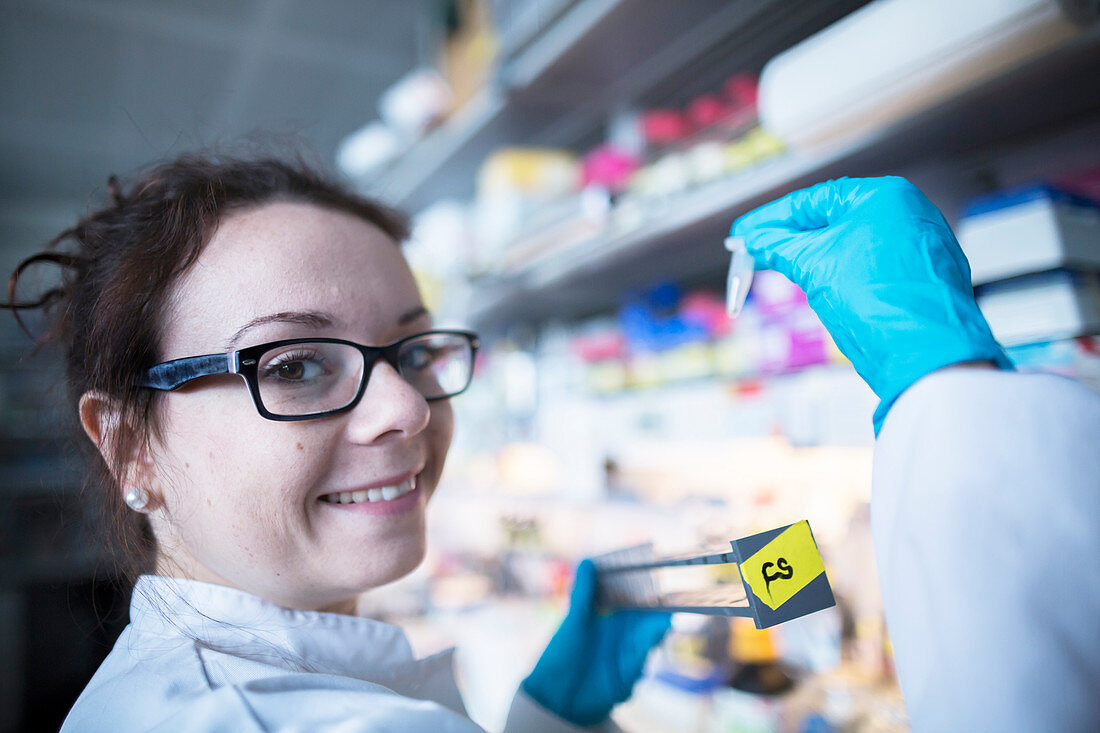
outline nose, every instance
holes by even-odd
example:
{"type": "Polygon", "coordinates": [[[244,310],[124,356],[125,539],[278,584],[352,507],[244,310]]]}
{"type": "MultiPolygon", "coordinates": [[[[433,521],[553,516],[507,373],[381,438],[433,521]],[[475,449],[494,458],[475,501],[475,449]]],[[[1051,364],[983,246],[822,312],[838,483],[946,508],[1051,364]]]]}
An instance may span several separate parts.
{"type": "Polygon", "coordinates": [[[379,359],[371,369],[362,399],[350,413],[348,428],[350,438],[357,443],[370,444],[390,440],[411,438],[427,428],[431,415],[430,407],[425,398],[384,359],[379,359]]]}

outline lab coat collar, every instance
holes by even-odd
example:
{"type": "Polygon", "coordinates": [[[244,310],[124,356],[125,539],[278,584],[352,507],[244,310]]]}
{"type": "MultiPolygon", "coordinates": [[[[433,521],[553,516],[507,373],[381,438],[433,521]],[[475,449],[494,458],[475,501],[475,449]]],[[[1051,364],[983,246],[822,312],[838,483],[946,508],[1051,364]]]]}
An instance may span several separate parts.
{"type": "MultiPolygon", "coordinates": [[[[399,627],[372,619],[315,611],[287,609],[237,589],[191,580],[144,575],[136,582],[131,603],[131,625],[134,633],[162,637],[166,640],[189,639],[200,646],[258,662],[291,670],[335,674],[384,683],[404,677],[433,658],[416,660],[406,636],[399,627]]],[[[445,662],[450,662],[450,649],[445,662]]]]}

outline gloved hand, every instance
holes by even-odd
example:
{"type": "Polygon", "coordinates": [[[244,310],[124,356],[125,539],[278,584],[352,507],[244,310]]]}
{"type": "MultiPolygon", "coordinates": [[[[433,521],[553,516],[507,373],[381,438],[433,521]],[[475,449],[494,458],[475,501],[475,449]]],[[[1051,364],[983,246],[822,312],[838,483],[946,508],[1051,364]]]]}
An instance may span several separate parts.
{"type": "Polygon", "coordinates": [[[670,625],[670,615],[661,611],[620,610],[604,615],[596,612],[596,569],[592,561],[585,559],[578,566],[568,613],[531,673],[521,684],[522,689],[544,708],[577,725],[592,725],[607,719],[613,706],[629,697],[636,681],[640,678],[647,654],[661,639],[670,625]]]}
{"type": "Polygon", "coordinates": [[[745,238],[746,247],[759,265],[782,273],[806,292],[808,301],[840,349],[881,400],[873,419],[876,437],[892,404],[904,390],[931,371],[953,364],[972,361],[990,361],[1007,370],[1013,366],[993,336],[974,299],[968,262],[941,213],[917,188],[901,177],[832,180],[795,192],[738,218],[730,233],[745,238]]]}

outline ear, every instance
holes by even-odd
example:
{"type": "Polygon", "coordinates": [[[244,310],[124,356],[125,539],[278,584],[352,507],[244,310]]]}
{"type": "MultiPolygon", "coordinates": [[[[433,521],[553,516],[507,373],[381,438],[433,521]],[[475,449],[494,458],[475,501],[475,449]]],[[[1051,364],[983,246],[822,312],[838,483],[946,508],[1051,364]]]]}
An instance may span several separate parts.
{"type": "Polygon", "coordinates": [[[124,422],[116,399],[98,390],[90,390],[81,396],[78,407],[79,418],[83,429],[104,459],[123,494],[133,488],[141,488],[150,495],[150,507],[159,499],[151,489],[151,483],[153,479],[152,460],[146,448],[133,432],[133,428],[124,422]],[[116,446],[123,442],[135,441],[129,455],[124,458],[122,465],[114,465],[116,446]]]}

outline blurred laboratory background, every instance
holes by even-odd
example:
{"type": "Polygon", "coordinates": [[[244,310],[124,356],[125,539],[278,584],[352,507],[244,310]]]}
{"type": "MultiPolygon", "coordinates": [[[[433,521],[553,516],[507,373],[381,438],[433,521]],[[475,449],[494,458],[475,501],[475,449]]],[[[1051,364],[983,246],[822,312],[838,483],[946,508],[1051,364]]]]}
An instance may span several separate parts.
{"type": "MultiPolygon", "coordinates": [[[[799,290],[774,272],[758,272],[746,308],[734,322],[725,314],[726,236],[736,216],[796,188],[837,176],[905,175],[925,191],[953,225],[970,260],[979,304],[1019,369],[1063,372],[1100,389],[1100,3],[1070,0],[430,0],[341,2],[337,0],[4,0],[0,5],[0,266],[4,275],[87,211],[107,203],[107,181],[188,150],[302,152],[361,191],[407,210],[416,220],[406,252],[439,324],[475,327],[484,338],[474,385],[456,401],[457,437],[429,518],[429,556],[413,575],[363,597],[368,613],[404,626],[420,655],[457,645],[458,678],[474,720],[499,731],[513,692],[561,618],[577,560],[650,541],[658,551],[681,553],[808,518],[825,559],[838,606],[764,631],[725,617],[679,614],[617,722],[636,733],[737,733],[908,730],[904,703],[894,676],[868,530],[874,397],[834,346],[799,290]]],[[[49,348],[37,351],[9,314],[0,316],[0,731],[54,731],[126,622],[128,591],[107,559],[83,491],[89,464],[65,401],[59,356],[49,348]]]]}

